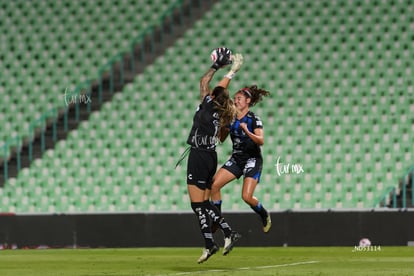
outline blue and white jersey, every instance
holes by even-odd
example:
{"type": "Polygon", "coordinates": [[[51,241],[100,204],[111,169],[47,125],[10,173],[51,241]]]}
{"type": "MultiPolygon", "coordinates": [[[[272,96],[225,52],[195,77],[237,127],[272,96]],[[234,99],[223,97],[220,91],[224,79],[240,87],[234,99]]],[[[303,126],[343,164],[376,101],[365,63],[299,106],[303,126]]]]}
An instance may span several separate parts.
{"type": "Polygon", "coordinates": [[[234,122],[230,126],[230,136],[233,143],[233,155],[236,155],[248,158],[249,157],[261,157],[261,147],[252,140],[243,130],[240,126],[241,123],[246,123],[247,127],[250,132],[254,133],[254,130],[258,128],[262,129],[263,125],[261,119],[252,112],[250,110],[243,118],[239,119],[236,118],[234,122]]]}

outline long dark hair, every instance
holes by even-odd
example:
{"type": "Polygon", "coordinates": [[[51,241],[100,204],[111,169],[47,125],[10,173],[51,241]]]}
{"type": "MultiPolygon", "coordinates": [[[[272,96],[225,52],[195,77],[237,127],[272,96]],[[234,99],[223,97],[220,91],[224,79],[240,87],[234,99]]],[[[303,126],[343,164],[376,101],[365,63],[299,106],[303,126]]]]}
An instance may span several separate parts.
{"type": "Polygon", "coordinates": [[[263,89],[257,87],[257,85],[253,85],[251,86],[242,88],[236,93],[242,93],[247,97],[251,99],[250,102],[249,106],[253,106],[257,103],[261,101],[262,101],[263,97],[266,96],[270,95],[270,92],[267,91],[263,89]]]}

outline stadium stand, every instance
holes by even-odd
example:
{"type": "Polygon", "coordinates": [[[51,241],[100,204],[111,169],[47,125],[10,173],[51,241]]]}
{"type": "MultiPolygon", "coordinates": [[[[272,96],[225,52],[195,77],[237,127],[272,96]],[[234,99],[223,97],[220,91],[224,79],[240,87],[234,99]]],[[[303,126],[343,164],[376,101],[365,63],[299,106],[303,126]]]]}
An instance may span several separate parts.
{"type": "MultiPolygon", "coordinates": [[[[9,181],[0,191],[2,210],[9,212],[103,212],[187,210],[189,205],[185,182],[185,164],[174,169],[175,163],[184,149],[193,113],[198,101],[198,80],[209,64],[208,55],[212,48],[224,45],[244,54],[246,63],[231,84],[231,90],[253,83],[267,88],[273,95],[253,108],[264,120],[266,141],[263,151],[265,163],[261,183],[256,191],[264,204],[274,210],[287,209],[374,208],[412,162],[414,122],[411,114],[414,110],[413,84],[412,80],[414,35],[414,3],[410,1],[225,1],[217,3],[189,30],[119,93],[63,140],[9,181]],[[229,16],[222,17],[222,10],[229,11],[229,16]],[[304,171],[294,171],[300,166],[304,171]]],[[[1,89],[14,92],[5,94],[2,104],[3,138],[16,133],[19,128],[27,129],[27,122],[45,110],[45,103],[61,105],[55,94],[42,91],[59,90],[62,80],[67,84],[85,80],[95,73],[102,61],[123,50],[142,22],[156,19],[163,10],[157,2],[137,16],[138,9],[129,0],[113,6],[110,1],[98,1],[103,17],[85,16],[95,13],[95,6],[86,0],[77,5],[70,1],[50,5],[36,4],[37,19],[29,19],[35,13],[28,8],[29,2],[23,2],[3,3],[5,22],[1,27],[11,39],[18,25],[27,26],[28,34],[12,39],[14,54],[8,58],[9,69],[2,79],[1,89]],[[31,62],[19,41],[31,38],[40,59],[31,62]],[[34,80],[18,77],[24,67],[32,73],[34,80]],[[55,35],[52,46],[41,43],[50,32],[55,35]],[[34,104],[27,109],[20,97],[34,104]],[[62,23],[55,22],[61,15],[64,19],[62,23]],[[44,64],[43,70],[38,70],[39,64],[44,64]]],[[[249,208],[241,200],[241,180],[223,188],[223,210],[245,210],[249,208]]],[[[225,161],[230,151],[230,142],[225,142],[218,150],[220,164],[225,161]]]]}
{"type": "Polygon", "coordinates": [[[17,136],[24,137],[29,136],[29,122],[39,118],[41,114],[55,107],[63,108],[65,104],[64,95],[66,89],[73,91],[78,83],[98,77],[98,69],[106,64],[112,57],[121,52],[129,50],[131,40],[136,37],[144,30],[158,21],[160,16],[169,9],[169,1],[159,0],[138,2],[134,3],[124,0],[114,2],[105,0],[91,1],[23,1],[1,1],[0,15],[3,19],[0,28],[2,39],[1,59],[4,70],[0,77],[2,99],[0,106],[2,117],[0,122],[5,126],[0,132],[0,145],[8,138],[17,136]]]}
{"type": "Polygon", "coordinates": [[[414,208],[414,166],[411,166],[406,172],[399,180],[399,186],[392,186],[388,188],[389,193],[385,194],[383,198],[379,203],[381,207],[397,208],[401,209],[414,208]]]}

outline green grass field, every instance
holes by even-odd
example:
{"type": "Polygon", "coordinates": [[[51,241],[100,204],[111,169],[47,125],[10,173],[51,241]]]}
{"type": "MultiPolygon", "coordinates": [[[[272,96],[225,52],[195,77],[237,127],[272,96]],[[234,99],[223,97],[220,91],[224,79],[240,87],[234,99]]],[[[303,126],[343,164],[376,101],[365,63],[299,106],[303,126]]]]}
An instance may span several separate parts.
{"type": "Polygon", "coordinates": [[[414,275],[414,247],[390,247],[372,248],[372,251],[355,251],[353,247],[237,247],[227,256],[223,256],[219,253],[211,257],[207,262],[200,264],[196,262],[201,253],[201,248],[148,248],[126,249],[70,249],[6,250],[0,251],[0,276],[17,275],[45,276],[50,275],[83,275],[87,276],[102,275],[242,275],[246,276],[251,275],[414,275]]]}

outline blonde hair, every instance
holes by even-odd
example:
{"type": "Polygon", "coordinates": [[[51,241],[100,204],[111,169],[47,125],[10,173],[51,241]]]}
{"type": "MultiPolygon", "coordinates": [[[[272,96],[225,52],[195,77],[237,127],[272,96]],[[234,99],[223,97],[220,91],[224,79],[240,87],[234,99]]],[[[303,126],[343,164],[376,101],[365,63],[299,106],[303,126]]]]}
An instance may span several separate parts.
{"type": "Polygon", "coordinates": [[[216,86],[212,92],[213,97],[214,95],[214,99],[213,101],[218,112],[220,117],[219,121],[221,127],[229,125],[234,119],[236,115],[237,111],[232,99],[230,98],[228,90],[223,87],[219,86],[216,86]]]}

